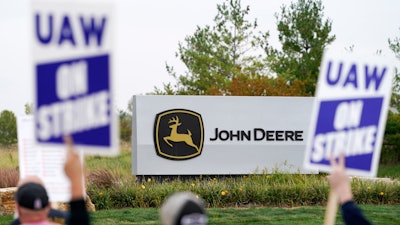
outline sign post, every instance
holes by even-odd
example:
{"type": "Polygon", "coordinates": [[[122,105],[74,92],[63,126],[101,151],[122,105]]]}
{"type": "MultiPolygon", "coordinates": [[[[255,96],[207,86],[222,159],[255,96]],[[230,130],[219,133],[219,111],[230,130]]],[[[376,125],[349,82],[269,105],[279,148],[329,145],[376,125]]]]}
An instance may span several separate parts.
{"type": "MultiPolygon", "coordinates": [[[[352,53],[342,54],[332,51],[325,51],[321,66],[309,132],[309,136],[303,165],[307,169],[319,171],[330,172],[331,168],[329,158],[333,157],[337,158],[340,154],[344,154],[345,158],[346,171],[351,175],[376,177],[390,99],[394,72],[394,61],[382,56],[377,55],[369,56],[352,53]]],[[[333,224],[337,208],[337,199],[332,192],[329,198],[325,224],[333,224]],[[329,216],[334,218],[326,218],[329,216]]]]}
{"type": "Polygon", "coordinates": [[[41,144],[63,144],[63,135],[72,135],[76,145],[81,147],[87,152],[93,152],[97,154],[112,155],[118,153],[118,128],[117,117],[113,108],[112,81],[112,31],[113,27],[112,4],[103,1],[97,2],[59,1],[40,1],[36,0],[32,4],[33,38],[33,55],[35,90],[35,141],[41,144]]]}

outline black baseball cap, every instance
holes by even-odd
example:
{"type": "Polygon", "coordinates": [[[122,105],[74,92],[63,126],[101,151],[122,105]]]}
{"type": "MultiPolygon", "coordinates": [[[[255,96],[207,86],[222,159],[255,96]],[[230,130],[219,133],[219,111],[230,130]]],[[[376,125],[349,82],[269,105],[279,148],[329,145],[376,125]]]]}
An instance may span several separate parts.
{"type": "Polygon", "coordinates": [[[15,199],[19,206],[29,209],[34,210],[41,210],[45,208],[49,204],[49,200],[48,195],[46,190],[41,184],[30,182],[29,182],[19,186],[15,195],[15,199]]]}

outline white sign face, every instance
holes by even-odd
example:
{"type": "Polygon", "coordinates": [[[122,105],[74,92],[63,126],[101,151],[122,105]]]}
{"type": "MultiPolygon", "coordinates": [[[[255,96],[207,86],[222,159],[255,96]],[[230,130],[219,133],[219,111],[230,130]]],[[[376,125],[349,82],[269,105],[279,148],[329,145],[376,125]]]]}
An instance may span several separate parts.
{"type": "Polygon", "coordinates": [[[365,176],[376,176],[387,115],[391,94],[392,81],[394,73],[394,62],[382,56],[368,56],[351,53],[339,54],[332,51],[328,51],[324,54],[319,77],[314,108],[310,126],[309,136],[304,164],[305,168],[329,172],[330,168],[329,157],[336,157],[341,153],[345,153],[346,161],[346,167],[349,174],[365,176]]]}
{"type": "Polygon", "coordinates": [[[65,176],[64,167],[66,152],[66,147],[48,146],[40,146],[35,143],[34,138],[34,119],[30,116],[26,116],[24,117],[18,117],[17,123],[18,127],[18,139],[19,161],[19,170],[21,179],[31,175],[38,176],[43,180],[51,202],[70,202],[70,180],[65,176]]]}
{"type": "Polygon", "coordinates": [[[83,2],[73,1],[40,1],[36,0],[32,2],[33,42],[33,54],[35,89],[35,138],[38,143],[45,144],[63,144],[62,136],[67,134],[72,135],[76,145],[84,147],[85,151],[105,155],[117,153],[119,148],[117,116],[113,108],[112,83],[112,48],[111,43],[113,20],[112,14],[113,4],[102,1],[83,2]]]}
{"type": "Polygon", "coordinates": [[[309,173],[309,171],[301,170],[313,102],[313,98],[307,97],[284,97],[214,96],[133,96],[132,163],[132,172],[136,175],[191,175],[214,174],[242,174],[271,172],[275,169],[285,172],[300,172],[309,173]]]}

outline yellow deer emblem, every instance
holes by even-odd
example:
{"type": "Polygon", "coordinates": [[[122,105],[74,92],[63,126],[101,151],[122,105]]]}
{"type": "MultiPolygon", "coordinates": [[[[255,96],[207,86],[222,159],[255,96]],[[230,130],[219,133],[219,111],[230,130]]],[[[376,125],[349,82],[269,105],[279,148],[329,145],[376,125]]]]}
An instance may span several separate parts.
{"type": "Polygon", "coordinates": [[[173,146],[170,142],[170,141],[175,142],[185,142],[186,144],[195,148],[197,152],[199,152],[199,148],[193,143],[191,131],[188,128],[187,131],[189,133],[178,133],[177,131],[177,127],[181,125],[181,124],[177,115],[174,119],[174,117],[168,121],[170,122],[167,123],[172,124],[168,126],[171,128],[170,136],[166,136],[163,138],[166,143],[170,146],[173,147],[173,146]]]}

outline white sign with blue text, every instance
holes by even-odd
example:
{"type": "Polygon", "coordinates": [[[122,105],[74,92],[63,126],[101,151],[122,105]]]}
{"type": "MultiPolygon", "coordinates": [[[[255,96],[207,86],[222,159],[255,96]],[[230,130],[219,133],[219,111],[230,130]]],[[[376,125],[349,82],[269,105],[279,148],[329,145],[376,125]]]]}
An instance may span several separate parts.
{"type": "Polygon", "coordinates": [[[67,135],[72,135],[76,145],[84,148],[85,152],[94,152],[98,154],[115,154],[118,150],[118,135],[117,118],[113,109],[112,82],[112,25],[113,21],[112,12],[113,5],[109,2],[99,1],[40,1],[36,0],[32,2],[33,42],[33,55],[35,90],[35,140],[41,144],[63,144],[62,136],[67,135]]]}
{"type": "Polygon", "coordinates": [[[305,168],[315,170],[330,172],[329,158],[344,154],[346,159],[346,167],[349,174],[372,177],[376,176],[389,104],[391,95],[392,81],[394,73],[394,60],[378,55],[367,56],[353,53],[342,53],[326,51],[321,66],[311,122],[304,163],[305,168]]]}

